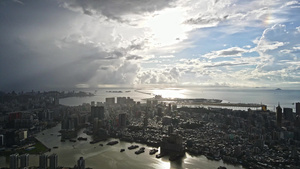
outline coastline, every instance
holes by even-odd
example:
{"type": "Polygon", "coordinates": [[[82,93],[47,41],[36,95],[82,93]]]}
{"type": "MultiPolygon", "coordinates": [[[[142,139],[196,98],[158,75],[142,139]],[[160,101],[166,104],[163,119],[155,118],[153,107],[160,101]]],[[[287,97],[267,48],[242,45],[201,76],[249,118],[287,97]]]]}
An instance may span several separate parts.
{"type": "Polygon", "coordinates": [[[0,151],[0,156],[3,156],[8,157],[12,154],[18,153],[19,154],[23,154],[38,155],[42,153],[45,153],[51,151],[51,148],[48,147],[43,143],[36,138],[34,138],[35,140],[35,144],[30,144],[20,148],[15,149],[11,148],[4,151],[0,151]]]}

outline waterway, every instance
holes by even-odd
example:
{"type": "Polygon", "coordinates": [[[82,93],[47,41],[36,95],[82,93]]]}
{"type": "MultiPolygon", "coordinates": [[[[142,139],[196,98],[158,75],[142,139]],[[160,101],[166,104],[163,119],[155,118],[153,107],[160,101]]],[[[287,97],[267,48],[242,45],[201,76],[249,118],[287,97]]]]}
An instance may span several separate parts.
{"type": "MultiPolygon", "coordinates": [[[[169,162],[168,157],[165,157],[158,159],[153,155],[149,155],[149,150],[153,148],[142,144],[124,142],[120,140],[118,144],[111,146],[106,145],[107,142],[115,139],[111,139],[107,141],[94,144],[90,144],[91,137],[83,133],[83,129],[79,131],[78,136],[89,138],[87,141],[81,141],[71,142],[67,140],[64,142],[60,142],[59,130],[62,126],[58,125],[56,127],[43,131],[37,135],[37,139],[50,148],[52,148],[51,152],[45,153],[49,155],[55,152],[58,156],[58,162],[59,166],[70,167],[74,166],[79,158],[84,157],[86,166],[95,169],[103,168],[104,169],[115,169],[119,168],[126,169],[130,169],[134,168],[137,169],[141,168],[156,169],[190,168],[205,169],[216,169],[220,166],[224,166],[228,169],[240,169],[244,167],[240,166],[236,166],[223,163],[223,161],[215,161],[209,160],[204,156],[192,156],[187,153],[185,155],[181,160],[169,162]],[[134,152],[137,150],[129,150],[126,148],[133,144],[137,144],[141,147],[145,147],[145,152],[137,156],[134,152]],[[124,147],[124,153],[119,151],[124,147]],[[58,147],[57,149],[53,149],[54,145],[58,147]],[[99,146],[99,144],[103,144],[103,146],[99,146]]],[[[38,166],[38,155],[30,155],[30,166],[38,166]]],[[[1,165],[5,163],[7,168],[9,166],[9,162],[2,157],[0,160],[1,165]]]]}

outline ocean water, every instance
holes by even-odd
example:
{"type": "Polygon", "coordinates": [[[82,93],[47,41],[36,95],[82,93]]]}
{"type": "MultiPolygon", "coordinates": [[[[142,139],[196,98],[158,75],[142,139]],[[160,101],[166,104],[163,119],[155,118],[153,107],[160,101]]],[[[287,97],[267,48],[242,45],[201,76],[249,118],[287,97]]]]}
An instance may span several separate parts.
{"type": "Polygon", "coordinates": [[[267,105],[269,110],[274,111],[276,107],[279,103],[281,107],[286,108],[293,108],[295,112],[295,103],[300,101],[300,90],[286,90],[264,89],[256,89],[258,88],[249,89],[223,88],[153,88],[149,89],[97,89],[97,91],[88,91],[95,94],[95,96],[89,97],[80,97],[82,98],[74,97],[60,99],[60,104],[72,106],[80,105],[83,103],[91,103],[91,101],[100,102],[105,102],[105,98],[110,97],[130,97],[137,101],[146,102],[142,99],[151,98],[156,95],[160,95],[165,98],[195,98],[216,99],[220,99],[224,102],[237,103],[252,103],[263,104],[267,105]],[[109,91],[122,91],[119,93],[107,92],[109,91]]]}

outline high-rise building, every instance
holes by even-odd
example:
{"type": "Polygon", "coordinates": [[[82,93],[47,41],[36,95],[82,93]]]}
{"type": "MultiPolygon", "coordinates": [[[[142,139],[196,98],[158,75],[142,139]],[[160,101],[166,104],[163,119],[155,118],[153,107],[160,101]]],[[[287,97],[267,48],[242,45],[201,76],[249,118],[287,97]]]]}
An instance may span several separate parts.
{"type": "Polygon", "coordinates": [[[10,169],[18,169],[19,168],[19,164],[18,166],[19,162],[18,164],[19,154],[13,154],[11,155],[10,156],[10,169]]]}
{"type": "Polygon", "coordinates": [[[168,106],[168,114],[170,115],[172,110],[171,107],[171,103],[169,103],[168,106]]]}
{"type": "Polygon", "coordinates": [[[75,125],[76,121],[75,123],[75,118],[70,117],[66,117],[62,120],[61,129],[66,130],[75,130],[75,125]]]}
{"type": "Polygon", "coordinates": [[[58,165],[58,158],[57,154],[53,154],[49,156],[49,169],[57,169],[58,165]]]}
{"type": "Polygon", "coordinates": [[[300,115],[300,102],[297,102],[296,105],[296,115],[300,115]]]}
{"type": "Polygon", "coordinates": [[[294,120],[293,113],[293,109],[291,108],[283,108],[283,113],[285,121],[286,120],[293,121],[294,120]]]}
{"type": "Polygon", "coordinates": [[[152,105],[152,100],[148,99],[147,98],[146,103],[147,107],[151,107],[152,105]]]}
{"type": "Polygon", "coordinates": [[[99,127],[100,127],[99,124],[99,119],[97,117],[93,119],[93,132],[94,134],[98,133],[99,127]]]}
{"type": "Polygon", "coordinates": [[[276,108],[276,114],[277,126],[281,127],[282,123],[282,109],[278,103],[278,106],[276,108]]]}
{"type": "Polygon", "coordinates": [[[20,155],[20,167],[23,168],[29,167],[29,154],[24,154],[20,155]]]}
{"type": "Polygon", "coordinates": [[[126,97],[117,97],[117,104],[126,104],[126,97]]]}
{"type": "Polygon", "coordinates": [[[4,146],[4,135],[0,135],[0,146],[4,146]]]}
{"type": "Polygon", "coordinates": [[[163,115],[163,110],[161,106],[158,106],[157,109],[157,115],[160,117],[164,116],[163,115]]]}
{"type": "Polygon", "coordinates": [[[114,105],[115,103],[115,98],[113,97],[111,98],[106,98],[106,104],[110,105],[114,105]]]}
{"type": "Polygon", "coordinates": [[[174,129],[172,125],[169,125],[168,128],[168,135],[171,135],[172,134],[174,129]]]}
{"type": "Polygon", "coordinates": [[[41,154],[39,157],[39,169],[47,169],[48,165],[48,162],[47,164],[48,161],[47,162],[48,157],[46,154],[41,154]]]}
{"type": "Polygon", "coordinates": [[[125,113],[121,113],[120,115],[119,113],[119,126],[122,127],[126,127],[126,114],[125,113]]]}
{"type": "Polygon", "coordinates": [[[98,102],[97,101],[96,106],[100,106],[103,105],[102,102],[98,102]]]}
{"type": "Polygon", "coordinates": [[[59,98],[57,94],[54,98],[54,105],[57,105],[55,106],[59,105],[59,98]]]}
{"type": "Polygon", "coordinates": [[[144,127],[145,129],[148,125],[148,118],[146,117],[144,117],[144,127]]]}
{"type": "Polygon", "coordinates": [[[78,169],[85,169],[85,159],[84,161],[83,157],[80,157],[78,161],[77,160],[77,165],[78,169]]]}
{"type": "Polygon", "coordinates": [[[91,113],[92,119],[97,118],[101,120],[104,119],[104,107],[102,106],[92,106],[91,109],[91,113]]]}

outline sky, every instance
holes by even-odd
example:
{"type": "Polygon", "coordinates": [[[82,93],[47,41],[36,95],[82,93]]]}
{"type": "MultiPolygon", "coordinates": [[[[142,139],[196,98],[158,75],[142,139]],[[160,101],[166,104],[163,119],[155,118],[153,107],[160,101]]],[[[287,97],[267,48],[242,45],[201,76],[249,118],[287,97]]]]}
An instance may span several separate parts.
{"type": "Polygon", "coordinates": [[[129,87],[143,87],[147,86],[168,87],[213,86],[220,87],[273,88],[300,89],[300,0],[292,0],[187,0],[75,0],[0,0],[0,90],[4,91],[19,90],[42,90],[78,88],[129,87]]]}

